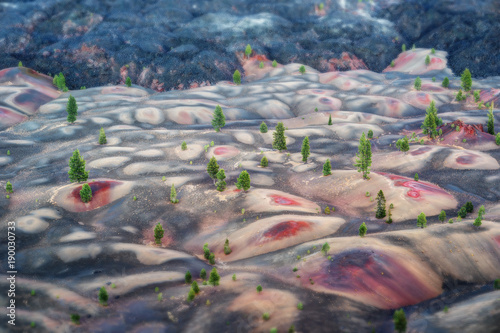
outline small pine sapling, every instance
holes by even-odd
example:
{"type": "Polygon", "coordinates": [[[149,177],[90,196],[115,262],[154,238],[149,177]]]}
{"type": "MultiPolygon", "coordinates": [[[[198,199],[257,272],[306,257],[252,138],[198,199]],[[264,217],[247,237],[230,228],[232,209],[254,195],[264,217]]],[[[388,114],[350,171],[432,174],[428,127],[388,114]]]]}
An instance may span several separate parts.
{"type": "Polygon", "coordinates": [[[186,141],[183,141],[181,145],[181,149],[184,151],[187,150],[187,145],[186,141]]]}
{"type": "Polygon", "coordinates": [[[131,87],[132,84],[131,79],[130,77],[127,77],[125,83],[127,87],[131,87]]]}
{"type": "Polygon", "coordinates": [[[224,251],[225,255],[229,255],[232,251],[229,246],[229,241],[227,238],[224,245],[224,251]]]}
{"type": "Polygon", "coordinates": [[[305,66],[303,64],[301,67],[300,65],[299,71],[302,75],[303,74],[306,72],[305,66]]]}
{"type": "Polygon", "coordinates": [[[187,284],[191,284],[192,282],[192,276],[189,270],[187,272],[186,270],[185,277],[185,283],[187,284]]]}
{"type": "Polygon", "coordinates": [[[180,201],[177,198],[177,193],[175,187],[174,183],[173,185],[172,183],[170,197],[170,202],[174,204],[178,203],[180,201]]]}
{"type": "Polygon", "coordinates": [[[322,246],[321,252],[326,256],[329,250],[330,250],[330,247],[328,243],[329,242],[325,242],[322,246]]]}
{"type": "Polygon", "coordinates": [[[359,235],[360,237],[364,237],[366,235],[367,231],[367,227],[364,221],[360,226],[358,232],[359,230],[359,235]]]}
{"type": "Polygon", "coordinates": [[[327,176],[332,174],[331,169],[331,163],[329,159],[327,159],[323,166],[323,176],[327,176]]]}
{"type": "Polygon", "coordinates": [[[233,75],[233,81],[236,85],[240,85],[241,83],[241,75],[239,71],[240,70],[235,70],[234,74],[233,75]]]}
{"type": "Polygon", "coordinates": [[[276,60],[273,60],[272,65],[272,67],[276,68],[277,67],[277,63],[276,60]]]}
{"type": "Polygon", "coordinates": [[[267,160],[266,156],[263,156],[261,160],[260,165],[263,167],[267,167],[268,165],[268,158],[267,160]]]}
{"type": "Polygon", "coordinates": [[[107,143],[107,140],[104,129],[101,126],[99,137],[99,144],[102,145],[107,143]]]}
{"type": "Polygon", "coordinates": [[[262,122],[259,129],[261,133],[266,133],[268,132],[268,128],[265,122],[262,122]]]}
{"type": "Polygon", "coordinates": [[[159,222],[155,227],[154,229],[154,233],[155,243],[159,245],[161,244],[161,240],[164,236],[164,230],[159,222]]]}

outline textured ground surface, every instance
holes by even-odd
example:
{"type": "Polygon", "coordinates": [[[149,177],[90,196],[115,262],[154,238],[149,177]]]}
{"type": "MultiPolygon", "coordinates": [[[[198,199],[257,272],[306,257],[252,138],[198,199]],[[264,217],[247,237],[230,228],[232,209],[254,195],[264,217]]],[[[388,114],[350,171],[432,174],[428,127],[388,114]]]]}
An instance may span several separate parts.
{"type": "MultiPolygon", "coordinates": [[[[498,0],[467,1],[399,0],[326,0],[321,11],[317,0],[197,0],[185,1],[163,0],[87,0],[83,1],[59,0],[21,0],[0,2],[0,68],[15,66],[21,60],[27,66],[45,74],[65,72],[69,88],[92,87],[123,82],[128,75],[135,82],[156,90],[179,89],[216,83],[230,78],[235,69],[243,70],[238,58],[246,45],[250,43],[256,52],[281,63],[300,62],[315,68],[322,72],[337,70],[368,69],[379,72],[399,54],[402,45],[441,49],[450,53],[449,66],[455,73],[461,73],[467,66],[476,77],[500,75],[499,48],[497,32],[500,28],[498,0]]],[[[432,67],[441,67],[443,63],[433,62],[432,67]]]]}
{"type": "MultiPolygon", "coordinates": [[[[267,332],[274,326],[284,333],[293,323],[298,331],[392,332],[392,313],[397,307],[406,309],[410,332],[494,332],[498,327],[498,292],[493,292],[492,281],[500,276],[500,178],[498,174],[500,151],[492,136],[484,132],[487,112],[472,101],[454,102],[460,79],[451,76],[446,51],[436,51],[431,71],[422,64],[430,49],[418,49],[395,56],[397,65],[380,73],[364,70],[321,73],[310,67],[301,76],[298,62],[258,69],[259,55],[243,62],[249,81],[239,87],[225,80],[208,87],[159,93],[139,86],[114,85],[60,93],[51,86],[51,79],[26,68],[8,68],[0,72],[0,186],[11,180],[15,190],[10,199],[0,195],[0,228],[6,233],[6,221],[17,221],[18,321],[12,332],[26,332],[33,320],[38,332],[267,332]],[[219,287],[204,286],[192,303],[185,301],[189,287],[183,280],[187,269],[197,278],[201,269],[212,269],[202,252],[203,243],[208,243],[222,278],[219,287]],[[78,199],[82,184],[68,183],[68,159],[77,147],[85,158],[94,199],[86,205],[78,199]],[[352,167],[361,132],[374,131],[372,177],[368,182],[352,167]],[[443,121],[440,141],[430,141],[420,130],[426,107],[434,99],[443,121]],[[219,194],[205,170],[212,155],[226,171],[228,188],[219,194]],[[393,224],[375,218],[375,195],[381,189],[393,207],[393,224]],[[436,217],[442,209],[455,220],[458,208],[469,200],[477,208],[461,222],[441,224],[436,217]],[[285,123],[288,151],[272,151],[272,134],[279,119],[285,123]],[[218,134],[209,126],[216,104],[222,106],[228,124],[218,134]],[[67,124],[65,108],[69,94],[75,96],[79,109],[76,123],[67,124]],[[240,171],[248,170],[253,186],[246,193],[233,186],[240,171]],[[406,155],[395,148],[396,139],[415,133],[419,141],[413,141],[406,155]],[[312,153],[307,164],[301,161],[300,148],[304,136],[309,136],[312,153]],[[471,226],[480,204],[486,205],[486,217],[479,230],[471,226]],[[160,222],[166,232],[160,246],[154,246],[153,227],[160,222]],[[96,293],[105,285],[110,295],[108,307],[99,306],[96,293]],[[423,211],[428,217],[427,229],[416,228],[416,216],[423,211]],[[326,158],[332,161],[332,175],[323,177],[321,171],[326,158]],[[172,183],[177,188],[179,203],[174,205],[168,201],[172,183]],[[365,221],[369,231],[365,238],[358,237],[358,226],[365,221]],[[98,145],[99,128],[106,130],[108,144],[98,145]],[[412,88],[416,74],[422,76],[422,91],[412,88]],[[69,314],[80,313],[81,326],[70,323],[69,314]],[[439,86],[443,76],[450,75],[450,90],[439,86]],[[225,256],[222,245],[228,238],[233,252],[225,256]],[[260,133],[259,124],[265,120],[270,132],[260,133]],[[263,155],[269,159],[268,168],[258,166],[263,155]],[[325,241],[331,246],[326,256],[320,251],[325,241]],[[327,205],[333,210],[329,216],[322,212],[327,205]],[[264,312],[271,314],[268,321],[261,319],[264,312]],[[164,297],[159,302],[155,287],[164,297]],[[188,150],[179,148],[184,140],[188,150]],[[331,114],[333,125],[326,125],[331,114]],[[263,293],[255,291],[260,283],[263,293]]],[[[485,103],[499,99],[500,81],[497,77],[473,81],[485,103]]],[[[0,286],[7,288],[7,280],[2,276],[0,286]]]]}

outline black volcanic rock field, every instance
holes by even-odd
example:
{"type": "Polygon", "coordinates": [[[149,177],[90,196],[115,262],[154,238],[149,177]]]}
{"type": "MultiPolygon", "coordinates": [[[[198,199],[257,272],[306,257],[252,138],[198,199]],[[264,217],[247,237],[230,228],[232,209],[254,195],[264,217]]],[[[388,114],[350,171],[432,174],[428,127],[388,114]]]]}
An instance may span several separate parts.
{"type": "Polygon", "coordinates": [[[241,68],[237,55],[249,42],[256,52],[280,63],[300,62],[323,72],[338,70],[369,69],[378,72],[387,66],[400,52],[403,45],[438,49],[449,52],[450,67],[456,74],[468,67],[476,78],[500,75],[499,52],[500,6],[497,0],[472,1],[433,1],[429,0],[363,1],[349,0],[325,1],[322,10],[315,0],[254,0],[173,1],[91,0],[80,1],[62,0],[26,0],[0,3],[0,68],[15,66],[19,62],[44,74],[73,73],[67,80],[68,88],[75,89],[122,83],[128,75],[137,83],[159,91],[212,84],[229,79],[234,71],[241,68]]]}
{"type": "Polygon", "coordinates": [[[498,26],[498,6],[494,0],[471,4],[460,1],[325,1],[324,6],[310,1],[189,1],[81,1],[47,1],[0,3],[0,53],[0,248],[0,303],[6,307],[15,299],[15,326],[7,315],[0,322],[0,332],[384,332],[425,332],[497,333],[500,329],[500,79],[498,67],[498,42],[491,42],[491,30],[498,26]],[[357,165],[370,165],[366,178],[357,165]],[[68,88],[54,74],[63,71],[68,88]],[[405,322],[393,319],[404,311],[405,322]],[[450,32],[449,25],[468,32],[450,32]],[[370,150],[372,157],[357,161],[370,150]],[[247,43],[253,50],[244,55],[247,43]]]}

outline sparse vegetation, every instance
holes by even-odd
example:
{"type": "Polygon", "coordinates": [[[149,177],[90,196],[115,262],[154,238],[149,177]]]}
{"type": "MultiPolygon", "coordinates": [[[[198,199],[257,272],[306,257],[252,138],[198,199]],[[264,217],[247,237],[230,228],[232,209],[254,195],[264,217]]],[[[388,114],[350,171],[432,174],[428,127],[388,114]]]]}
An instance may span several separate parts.
{"type": "Polygon", "coordinates": [[[303,140],[301,151],[302,159],[303,162],[307,163],[308,156],[310,155],[310,151],[309,138],[306,136],[303,140]]]}
{"type": "Polygon", "coordinates": [[[178,203],[180,201],[177,198],[177,193],[175,187],[174,183],[173,185],[172,183],[170,197],[170,202],[174,204],[178,203]]]}
{"type": "Polygon", "coordinates": [[[330,215],[331,211],[329,207],[327,205],[324,210],[324,212],[326,215],[330,215]]]}
{"type": "Polygon", "coordinates": [[[393,59],[390,64],[391,67],[395,67],[395,62],[393,59]]]}
{"type": "Polygon", "coordinates": [[[239,71],[240,70],[235,70],[235,72],[233,74],[233,82],[238,85],[242,84],[241,83],[241,75],[239,71]]]}
{"type": "Polygon", "coordinates": [[[402,333],[406,331],[407,326],[407,322],[405,313],[403,309],[400,309],[395,311],[393,316],[394,328],[398,333],[402,333]]]}
{"type": "MultiPolygon", "coordinates": [[[[207,275],[206,271],[203,267],[203,269],[201,269],[200,273],[200,277],[203,281],[204,280],[206,279],[206,275],[207,275]]],[[[206,259],[208,259],[207,257],[206,259]]]]}
{"type": "Polygon", "coordinates": [[[181,145],[181,149],[184,151],[187,150],[187,145],[186,141],[183,141],[181,145]]]}
{"type": "Polygon", "coordinates": [[[77,107],[76,99],[72,96],[70,95],[68,99],[68,102],[66,107],[67,115],[67,120],[69,123],[73,123],[76,121],[77,115],[78,105],[77,107]]]}
{"type": "Polygon", "coordinates": [[[419,214],[417,220],[417,226],[421,228],[425,228],[427,223],[426,216],[423,212],[419,214]]]}
{"type": "Polygon", "coordinates": [[[443,210],[442,210],[439,215],[438,218],[442,223],[446,220],[446,212],[443,210]]]}
{"type": "Polygon", "coordinates": [[[238,189],[242,189],[247,192],[251,185],[250,182],[250,176],[246,170],[243,170],[240,174],[237,180],[236,186],[238,189]]]}
{"type": "Polygon", "coordinates": [[[374,134],[372,130],[370,130],[372,129],[368,130],[367,137],[368,139],[372,139],[374,134]]]}
{"type": "Polygon", "coordinates": [[[472,79],[471,74],[468,68],[466,68],[462,74],[461,77],[461,85],[465,92],[471,90],[472,84],[472,79]]]}
{"type": "Polygon", "coordinates": [[[328,125],[332,126],[331,125],[333,124],[331,114],[329,116],[328,125]]]}
{"type": "Polygon", "coordinates": [[[70,315],[71,322],[75,324],[76,325],[80,325],[80,315],[76,313],[70,315]]]}
{"type": "Polygon", "coordinates": [[[56,74],[53,80],[53,83],[56,87],[57,85],[58,90],[60,90],[67,93],[68,89],[65,82],[65,78],[63,74],[64,73],[59,73],[59,75],[56,74]]]}
{"type": "Polygon", "coordinates": [[[410,148],[409,144],[409,140],[407,136],[405,134],[404,138],[398,139],[396,143],[396,147],[402,152],[405,154],[410,148]]]}
{"type": "Polygon", "coordinates": [[[101,126],[99,137],[99,144],[102,145],[107,143],[107,140],[104,129],[101,126]]]}
{"type": "Polygon", "coordinates": [[[131,87],[132,84],[131,79],[130,77],[127,77],[125,83],[127,87],[131,87]]]}
{"type": "Polygon", "coordinates": [[[379,219],[384,218],[386,215],[386,200],[384,194],[382,190],[380,190],[377,195],[377,203],[376,218],[379,219]]]}
{"type": "Polygon", "coordinates": [[[10,181],[7,181],[6,186],[5,188],[7,193],[13,193],[13,187],[10,181]]]}
{"type": "Polygon", "coordinates": [[[406,44],[402,44],[402,52],[406,52],[406,44]]]}
{"type": "Polygon", "coordinates": [[[266,133],[268,132],[268,128],[265,122],[262,122],[260,126],[260,132],[262,133],[266,133]]]}
{"type": "Polygon", "coordinates": [[[70,168],[68,172],[69,178],[71,182],[78,182],[87,181],[89,172],[85,170],[85,166],[86,162],[80,154],[79,150],[78,149],[74,151],[72,156],[69,161],[69,168],[70,168]]]}
{"type": "Polygon", "coordinates": [[[268,165],[268,158],[267,160],[266,156],[263,156],[261,160],[260,165],[263,167],[267,167],[268,165]]]}
{"type": "Polygon", "coordinates": [[[323,176],[327,176],[332,174],[331,171],[331,164],[330,159],[327,159],[323,166],[323,176]]]}
{"type": "Polygon", "coordinates": [[[326,256],[329,250],[330,250],[330,247],[328,243],[329,242],[325,242],[322,246],[321,252],[326,256]]]}
{"type": "Polygon", "coordinates": [[[417,91],[421,90],[421,81],[420,77],[417,77],[414,81],[414,87],[417,91]]]}
{"type": "Polygon", "coordinates": [[[494,103],[492,100],[488,113],[487,130],[488,134],[495,135],[494,124],[494,117],[493,113],[494,103]]]}
{"type": "Polygon", "coordinates": [[[433,47],[431,50],[431,54],[435,55],[433,54],[435,54],[435,50],[433,47]]]}
{"type": "Polygon", "coordinates": [[[430,58],[430,57],[428,54],[425,59],[425,62],[426,66],[429,66],[431,61],[430,58]]]}
{"type": "Polygon", "coordinates": [[[155,243],[159,245],[161,244],[161,240],[164,236],[164,230],[159,222],[155,227],[154,230],[154,235],[155,243]]]}
{"type": "Polygon", "coordinates": [[[283,150],[287,150],[286,141],[285,130],[284,126],[282,122],[278,122],[278,123],[273,134],[273,143],[272,147],[280,152],[283,150]]]}
{"type": "Polygon", "coordinates": [[[276,60],[273,60],[272,65],[272,67],[276,68],[277,67],[277,63],[276,60]]]}
{"type": "Polygon", "coordinates": [[[359,141],[358,152],[356,155],[356,162],[353,166],[357,167],[357,171],[362,173],[364,179],[370,179],[369,176],[372,159],[371,161],[372,154],[371,151],[371,146],[370,141],[365,138],[365,133],[363,132],[361,136],[359,141]]]}
{"type": "Polygon", "coordinates": [[[80,191],[80,196],[81,200],[83,203],[87,203],[91,201],[92,197],[92,192],[91,188],[88,183],[87,183],[83,185],[81,190],[80,191]]]}
{"type": "Polygon", "coordinates": [[[303,310],[303,303],[299,302],[297,305],[297,309],[302,310],[303,310]]]}
{"type": "Polygon", "coordinates": [[[367,227],[364,221],[360,226],[358,232],[359,230],[359,236],[364,237],[366,235],[367,231],[367,227]]]}
{"type": "Polygon", "coordinates": [[[263,289],[261,285],[258,285],[256,288],[257,292],[260,292],[258,293],[262,292],[263,289]]]}
{"type": "Polygon", "coordinates": [[[225,255],[229,255],[232,251],[229,246],[229,241],[227,238],[224,245],[224,251],[225,255]]]}
{"type": "Polygon", "coordinates": [[[195,291],[191,288],[190,289],[188,293],[187,300],[189,302],[193,301],[196,295],[195,291]]]}
{"type": "Polygon", "coordinates": [[[219,132],[221,128],[225,126],[225,116],[224,116],[222,108],[219,106],[221,105],[217,105],[215,109],[213,114],[213,118],[211,123],[213,127],[216,132],[219,132]]]}
{"type": "Polygon", "coordinates": [[[270,314],[266,312],[266,313],[263,314],[262,317],[265,321],[269,320],[270,316],[270,314]]]}
{"type": "Polygon", "coordinates": [[[218,286],[219,284],[220,279],[220,275],[218,273],[216,268],[214,267],[211,272],[210,275],[209,279],[209,283],[214,286],[218,286]]]}
{"type": "Polygon", "coordinates": [[[264,63],[261,61],[259,64],[259,68],[262,69],[264,68],[264,63]]]}
{"type": "Polygon", "coordinates": [[[247,57],[248,59],[252,53],[252,49],[250,45],[248,43],[245,49],[245,54],[247,57]]]}
{"type": "Polygon", "coordinates": [[[419,181],[419,178],[418,173],[415,173],[414,179],[415,181],[419,181]]]}
{"type": "Polygon", "coordinates": [[[106,306],[109,297],[105,287],[104,286],[100,288],[98,296],[99,301],[101,305],[106,306]]]}

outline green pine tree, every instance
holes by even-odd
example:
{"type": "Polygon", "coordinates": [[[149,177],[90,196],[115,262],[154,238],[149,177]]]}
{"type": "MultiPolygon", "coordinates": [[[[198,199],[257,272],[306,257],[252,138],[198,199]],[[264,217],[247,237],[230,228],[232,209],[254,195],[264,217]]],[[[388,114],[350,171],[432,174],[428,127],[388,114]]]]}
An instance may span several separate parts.
{"type": "Polygon", "coordinates": [[[220,275],[218,273],[216,268],[215,267],[211,270],[209,278],[209,283],[214,286],[218,286],[219,284],[220,279],[220,275]]]}
{"type": "Polygon", "coordinates": [[[328,242],[325,242],[322,247],[321,252],[326,256],[327,254],[330,249],[330,244],[329,246],[328,242]]]}
{"type": "Polygon", "coordinates": [[[247,57],[248,59],[252,53],[252,49],[250,45],[248,43],[245,49],[245,54],[247,57]]]}
{"type": "Polygon", "coordinates": [[[449,86],[449,78],[447,77],[446,76],[443,80],[442,85],[444,88],[448,88],[449,86]]]}
{"type": "Polygon", "coordinates": [[[264,123],[266,122],[262,122],[260,126],[260,132],[262,133],[266,133],[268,132],[268,128],[266,124],[264,123]]]}
{"type": "Polygon", "coordinates": [[[68,101],[66,109],[68,115],[67,116],[67,121],[70,123],[74,123],[76,120],[78,107],[76,101],[74,97],[70,95],[68,101]]]}
{"type": "Polygon", "coordinates": [[[419,214],[417,220],[417,226],[423,228],[427,227],[426,226],[427,220],[426,221],[426,216],[423,212],[419,214]]]}
{"type": "Polygon", "coordinates": [[[200,292],[200,289],[196,280],[194,280],[191,285],[192,290],[197,294],[200,292]]]}
{"type": "Polygon", "coordinates": [[[259,68],[262,69],[264,68],[264,63],[261,61],[259,64],[259,68]]]}
{"type": "Polygon", "coordinates": [[[186,270],[185,277],[185,283],[190,284],[192,283],[192,276],[189,270],[187,272],[186,270]]]}
{"type": "Polygon", "coordinates": [[[433,47],[431,50],[431,54],[435,55],[433,54],[435,54],[435,50],[433,47]]]}
{"type": "Polygon", "coordinates": [[[99,137],[99,144],[102,145],[107,143],[107,140],[104,129],[101,126],[99,137]]]}
{"type": "Polygon", "coordinates": [[[164,230],[159,222],[155,227],[154,229],[154,233],[155,243],[159,245],[161,244],[161,240],[164,236],[164,230]]]}
{"type": "Polygon", "coordinates": [[[474,209],[473,205],[471,201],[467,201],[465,205],[466,212],[468,213],[472,213],[474,209]]]}
{"type": "Polygon", "coordinates": [[[273,145],[272,145],[274,149],[278,149],[280,152],[287,149],[286,143],[285,128],[282,122],[278,122],[278,123],[273,134],[273,145]]]}
{"type": "Polygon", "coordinates": [[[7,193],[13,193],[13,189],[12,185],[10,181],[7,181],[6,185],[6,189],[5,187],[7,193]]]}
{"type": "Polygon", "coordinates": [[[371,151],[371,145],[370,141],[365,138],[365,133],[363,132],[361,136],[359,141],[358,152],[356,155],[356,162],[353,166],[357,167],[358,171],[363,173],[363,179],[370,179],[369,176],[372,159],[371,161],[372,154],[371,151]]]}
{"type": "Polygon", "coordinates": [[[266,156],[263,156],[261,160],[260,165],[263,167],[267,167],[268,165],[268,160],[266,156]]]}
{"type": "Polygon", "coordinates": [[[425,62],[426,66],[430,65],[431,59],[430,61],[430,57],[428,54],[425,59],[425,62]]]}
{"type": "Polygon", "coordinates": [[[372,129],[368,130],[367,137],[368,139],[372,139],[374,134],[372,130],[370,130],[372,129]]]}
{"type": "Polygon", "coordinates": [[[18,66],[19,67],[23,67],[22,61],[19,61],[18,66]]]}
{"type": "Polygon", "coordinates": [[[299,67],[299,71],[302,75],[303,74],[306,72],[305,66],[303,65],[299,67]]]}
{"type": "Polygon", "coordinates": [[[487,131],[487,132],[492,135],[495,135],[494,126],[494,117],[493,113],[494,103],[492,100],[489,110],[488,114],[487,131]]]}
{"type": "Polygon", "coordinates": [[[241,75],[239,71],[240,70],[235,70],[234,74],[233,75],[233,82],[238,85],[242,84],[241,83],[241,75]]]}
{"type": "Polygon", "coordinates": [[[402,52],[405,52],[406,50],[406,44],[402,44],[402,52]]]}
{"type": "Polygon", "coordinates": [[[395,311],[393,316],[394,326],[395,330],[399,333],[402,333],[406,331],[407,326],[407,322],[404,310],[400,309],[395,311]]]}
{"type": "Polygon", "coordinates": [[[307,136],[303,139],[303,141],[301,150],[302,160],[303,162],[307,163],[308,156],[310,156],[310,149],[309,140],[307,136]]]}
{"type": "Polygon", "coordinates": [[[430,138],[434,138],[439,135],[438,134],[437,130],[437,126],[440,126],[442,123],[442,119],[438,117],[437,111],[438,111],[433,100],[430,104],[429,106],[426,110],[426,115],[423,123],[421,126],[422,129],[424,134],[428,134],[430,138]]]}
{"type": "Polygon", "coordinates": [[[107,304],[108,298],[108,294],[106,289],[104,286],[100,288],[99,292],[98,297],[100,304],[106,306],[107,304]]]}
{"type": "Polygon", "coordinates": [[[329,116],[328,125],[332,125],[333,124],[331,114],[329,116]]]}
{"type": "Polygon", "coordinates": [[[131,87],[132,84],[131,79],[130,77],[127,77],[125,83],[127,87],[131,87]]]}
{"type": "Polygon", "coordinates": [[[364,221],[360,226],[359,229],[359,236],[364,237],[366,235],[367,231],[367,227],[364,221]]]}
{"type": "Polygon", "coordinates": [[[70,181],[73,182],[78,182],[87,181],[89,172],[85,170],[85,161],[82,156],[81,157],[78,149],[74,151],[72,156],[69,161],[69,166],[70,170],[68,172],[70,181]]]}
{"type": "Polygon", "coordinates": [[[410,148],[409,144],[409,140],[407,136],[405,134],[405,137],[397,140],[396,145],[397,148],[405,154],[406,154],[407,150],[408,152],[410,148]]]}
{"type": "Polygon", "coordinates": [[[333,174],[331,172],[331,164],[329,159],[327,159],[323,166],[323,175],[326,176],[333,174]]]}
{"type": "Polygon", "coordinates": [[[80,194],[81,200],[83,203],[87,203],[91,201],[92,199],[92,192],[91,188],[88,183],[87,183],[83,185],[81,191],[80,189],[80,194]]]}
{"type": "Polygon", "coordinates": [[[229,246],[229,241],[227,238],[224,245],[224,251],[225,255],[229,255],[232,251],[229,246]]]}
{"type": "Polygon", "coordinates": [[[214,185],[215,183],[215,179],[217,179],[217,175],[219,170],[219,166],[215,157],[213,155],[210,160],[207,166],[207,172],[212,179],[214,180],[214,185]]]}
{"type": "Polygon", "coordinates": [[[476,103],[480,101],[480,90],[475,90],[473,94],[474,96],[474,100],[476,103]]]}
{"type": "Polygon", "coordinates": [[[414,82],[414,87],[417,91],[421,90],[421,81],[420,77],[417,77],[414,82]]]}
{"type": "Polygon", "coordinates": [[[277,63],[276,60],[273,60],[272,65],[272,67],[276,68],[277,67],[277,63]]]}
{"type": "Polygon", "coordinates": [[[443,210],[442,210],[439,215],[438,218],[442,223],[446,220],[446,212],[443,210]]]}
{"type": "Polygon", "coordinates": [[[416,181],[419,181],[419,177],[417,172],[414,177],[415,182],[416,181]]]}
{"type": "Polygon", "coordinates": [[[462,74],[461,77],[461,85],[464,89],[466,92],[470,90],[472,86],[472,79],[471,74],[468,68],[466,68],[462,74]]]}
{"type": "Polygon", "coordinates": [[[380,190],[377,195],[377,203],[376,218],[379,219],[384,218],[386,215],[386,200],[382,190],[380,190]]]}
{"type": "Polygon", "coordinates": [[[201,269],[200,274],[200,278],[203,280],[207,279],[206,278],[206,271],[203,267],[203,269],[201,269]]]}
{"type": "Polygon", "coordinates": [[[172,184],[171,189],[170,198],[170,202],[176,204],[174,203],[178,203],[180,201],[177,199],[177,195],[176,190],[174,184],[172,184]]]}
{"type": "Polygon", "coordinates": [[[67,91],[66,83],[65,82],[65,78],[63,74],[64,73],[59,73],[59,75],[56,74],[53,80],[53,83],[56,87],[57,85],[58,90],[65,91],[67,91]]]}
{"type": "Polygon", "coordinates": [[[218,104],[215,109],[213,114],[212,125],[216,132],[219,132],[221,128],[225,126],[225,117],[223,113],[222,109],[218,104]]]}
{"type": "Polygon", "coordinates": [[[236,186],[238,189],[242,189],[247,192],[251,185],[250,184],[250,177],[247,171],[245,170],[243,170],[240,174],[237,180],[236,186]]]}
{"type": "Polygon", "coordinates": [[[499,145],[500,147],[500,133],[497,133],[495,139],[496,145],[499,145]]]}
{"type": "Polygon", "coordinates": [[[187,301],[191,301],[194,300],[195,296],[195,290],[194,292],[193,288],[191,288],[188,293],[187,300],[187,301]]]}
{"type": "Polygon", "coordinates": [[[181,144],[181,150],[187,150],[187,144],[184,140],[181,144]]]}
{"type": "Polygon", "coordinates": [[[226,186],[226,182],[225,180],[226,176],[224,170],[224,169],[220,168],[216,176],[217,180],[216,187],[217,185],[217,190],[221,192],[225,190],[226,186]]]}

